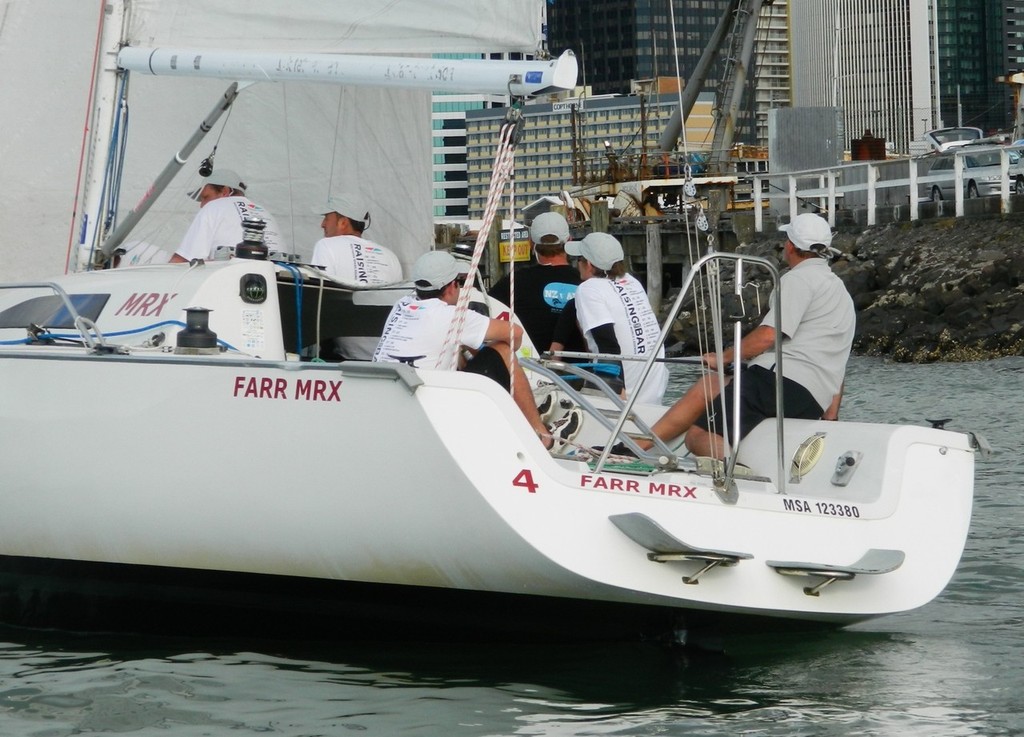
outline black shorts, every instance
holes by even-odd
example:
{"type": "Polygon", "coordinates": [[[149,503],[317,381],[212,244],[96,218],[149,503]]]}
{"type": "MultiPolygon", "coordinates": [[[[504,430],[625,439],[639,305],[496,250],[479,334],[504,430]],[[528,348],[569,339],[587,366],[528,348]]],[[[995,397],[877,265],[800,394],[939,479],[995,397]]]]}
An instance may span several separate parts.
{"type": "MultiPolygon", "coordinates": [[[[776,377],[775,372],[757,365],[740,369],[740,425],[742,437],[746,437],[764,419],[776,417],[775,387],[776,377]]],[[[783,378],[783,404],[785,417],[801,419],[820,419],[825,412],[806,388],[791,379],[783,378]]],[[[733,425],[733,410],[734,380],[727,385],[710,407],[710,416],[706,413],[696,420],[695,424],[702,428],[722,435],[724,426],[728,426],[730,439],[735,439],[735,429],[733,425]]]]}
{"type": "Polygon", "coordinates": [[[510,386],[510,373],[503,356],[488,345],[479,350],[473,358],[469,360],[462,370],[466,372],[487,376],[508,390],[510,386]]]}

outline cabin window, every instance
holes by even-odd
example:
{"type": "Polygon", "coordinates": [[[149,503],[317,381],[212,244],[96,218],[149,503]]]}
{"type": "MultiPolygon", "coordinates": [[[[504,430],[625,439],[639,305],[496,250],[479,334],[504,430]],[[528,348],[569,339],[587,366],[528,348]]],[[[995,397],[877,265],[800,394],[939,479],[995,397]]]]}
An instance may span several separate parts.
{"type": "MultiPolygon", "coordinates": [[[[74,321],[60,296],[52,294],[31,298],[3,310],[0,314],[0,328],[27,328],[31,325],[53,329],[75,329],[74,321]]],[[[97,320],[109,298],[110,294],[71,294],[69,299],[79,315],[93,321],[97,320]]]]}

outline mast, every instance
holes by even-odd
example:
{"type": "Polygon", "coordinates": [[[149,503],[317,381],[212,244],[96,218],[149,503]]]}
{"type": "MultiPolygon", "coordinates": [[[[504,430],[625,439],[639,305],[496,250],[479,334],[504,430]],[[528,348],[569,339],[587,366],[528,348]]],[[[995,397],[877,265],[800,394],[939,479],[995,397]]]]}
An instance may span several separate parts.
{"type": "Polygon", "coordinates": [[[710,159],[712,172],[721,172],[733,144],[736,124],[755,43],[758,22],[763,0],[750,0],[738,12],[734,22],[736,38],[742,42],[739,51],[728,60],[729,67],[723,80],[719,104],[724,106],[718,110],[720,114],[715,129],[714,142],[710,159]]]}
{"type": "Polygon", "coordinates": [[[82,205],[76,216],[77,240],[73,240],[74,248],[68,264],[69,268],[76,271],[89,268],[90,254],[102,237],[103,212],[107,198],[104,183],[114,121],[118,111],[118,94],[119,73],[116,57],[122,42],[125,13],[124,0],[115,0],[106,4],[100,40],[100,57],[87,127],[90,134],[86,146],[84,171],[79,186],[82,196],[82,205]]]}

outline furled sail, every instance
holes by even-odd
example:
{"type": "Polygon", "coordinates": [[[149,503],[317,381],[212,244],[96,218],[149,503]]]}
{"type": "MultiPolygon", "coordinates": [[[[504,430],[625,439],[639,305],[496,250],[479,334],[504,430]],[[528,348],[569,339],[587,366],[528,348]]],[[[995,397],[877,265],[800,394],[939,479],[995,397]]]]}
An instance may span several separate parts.
{"type": "Polygon", "coordinates": [[[489,0],[480,3],[463,0],[311,0],[258,0],[209,2],[205,0],[133,0],[128,20],[127,39],[131,45],[147,46],[166,45],[196,46],[200,48],[330,52],[360,54],[425,54],[451,52],[530,52],[537,48],[540,40],[542,3],[535,0],[489,0]]]}
{"type": "MultiPolygon", "coordinates": [[[[73,258],[101,241],[109,231],[104,212],[89,212],[84,200],[76,199],[79,154],[84,136],[108,127],[97,111],[105,105],[123,112],[117,145],[124,155],[124,170],[106,171],[107,148],[92,144],[92,181],[120,178],[120,197],[105,208],[122,214],[133,208],[232,80],[131,77],[125,89],[98,90],[90,108],[93,55],[101,68],[112,69],[121,46],[182,46],[211,49],[394,55],[534,51],[540,42],[543,0],[466,3],[455,0],[393,0],[376,4],[349,0],[222,0],[218,2],[125,0],[123,25],[109,2],[50,0],[46,15],[30,0],[0,2],[0,62],[6,62],[2,98],[22,103],[0,109],[2,177],[6,192],[16,191],[15,207],[0,211],[0,248],[9,278],[45,276],[63,268],[70,244],[73,258]],[[117,24],[117,44],[98,41],[100,23],[117,24]],[[33,41],[65,52],[46,59],[32,58],[33,41]],[[100,226],[82,250],[75,246],[97,222],[100,226]],[[57,88],[62,104],[54,105],[57,88]]],[[[407,265],[433,242],[430,98],[429,91],[321,85],[302,82],[259,83],[246,87],[130,237],[173,252],[198,206],[184,195],[198,183],[197,163],[216,148],[215,166],[235,169],[248,181],[248,195],[273,213],[293,251],[307,258],[320,235],[317,209],[331,192],[355,191],[368,203],[374,221],[366,236],[394,248],[407,265]]]]}

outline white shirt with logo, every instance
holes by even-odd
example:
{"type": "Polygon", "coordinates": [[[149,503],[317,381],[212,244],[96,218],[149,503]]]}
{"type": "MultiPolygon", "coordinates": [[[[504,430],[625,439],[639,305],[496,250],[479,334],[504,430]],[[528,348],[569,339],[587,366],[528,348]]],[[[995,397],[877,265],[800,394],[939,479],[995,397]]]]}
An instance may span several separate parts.
{"type": "Polygon", "coordinates": [[[402,269],[399,259],[390,249],[368,240],[354,235],[343,235],[319,239],[313,248],[312,264],[324,267],[326,273],[342,283],[353,285],[381,285],[399,282],[403,279],[402,269]]]}
{"type": "MultiPolygon", "coordinates": [[[[404,363],[416,368],[438,369],[450,369],[455,367],[454,359],[455,355],[453,342],[448,340],[449,329],[456,316],[456,307],[436,298],[420,300],[414,295],[409,295],[398,301],[390,313],[372,361],[404,363]]],[[[483,346],[491,319],[471,310],[466,310],[462,332],[457,344],[476,350],[483,346]]]]}
{"type": "MultiPolygon", "coordinates": [[[[591,351],[598,352],[598,347],[589,331],[604,325],[612,323],[621,354],[649,357],[660,334],[660,326],[647,298],[643,285],[629,273],[618,279],[596,277],[584,280],[576,290],[576,302],[577,318],[591,351]]],[[[649,404],[660,404],[667,386],[668,370],[664,363],[655,363],[639,393],[637,401],[649,404]]],[[[622,362],[627,394],[636,393],[644,363],[640,361],[628,360],[622,362]]],[[[661,347],[656,354],[664,358],[664,351],[661,347]]]]}
{"type": "Polygon", "coordinates": [[[211,260],[217,248],[223,246],[235,247],[243,240],[242,218],[261,218],[266,224],[263,234],[264,242],[270,251],[286,251],[279,226],[273,216],[261,206],[244,197],[231,196],[208,201],[197,213],[175,253],[187,260],[198,259],[211,260]]]}

